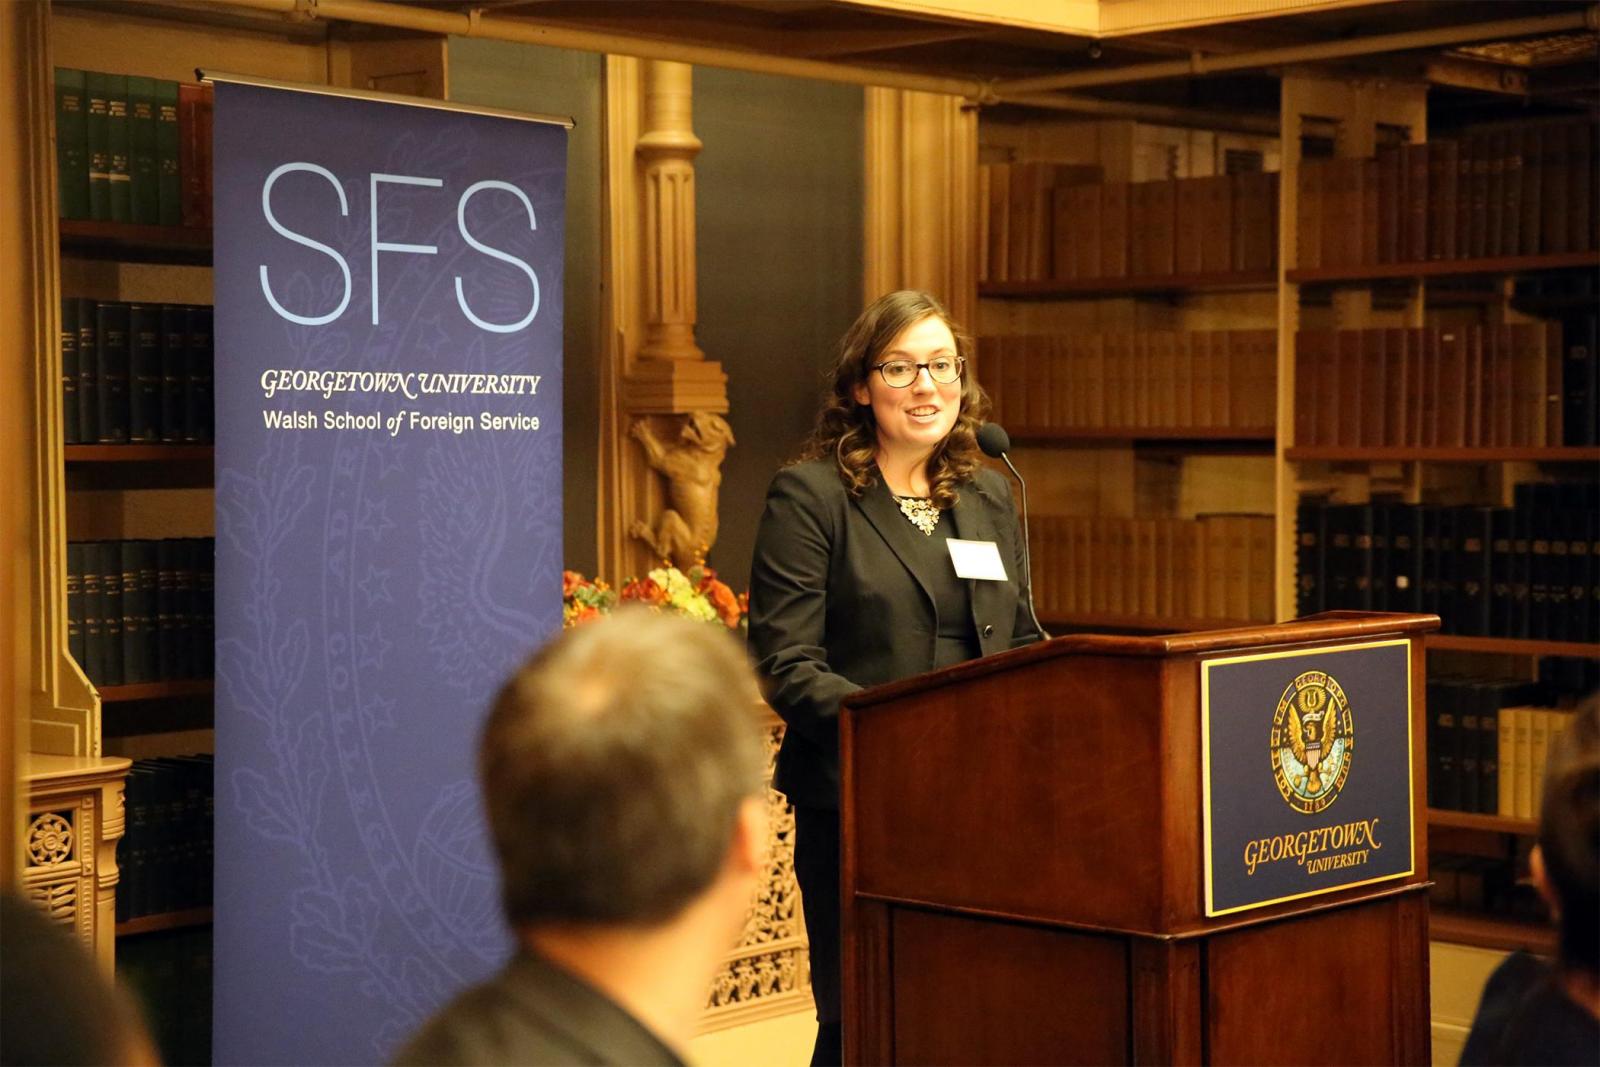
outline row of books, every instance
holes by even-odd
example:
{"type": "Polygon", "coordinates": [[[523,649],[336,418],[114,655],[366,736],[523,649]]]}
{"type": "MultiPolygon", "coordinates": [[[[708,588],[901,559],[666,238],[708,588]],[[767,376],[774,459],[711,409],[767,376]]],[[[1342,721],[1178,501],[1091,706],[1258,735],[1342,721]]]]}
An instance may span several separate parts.
{"type": "Polygon", "coordinates": [[[1592,482],[1518,484],[1514,490],[1514,507],[1416,505],[1400,502],[1337,504],[1304,498],[1297,509],[1297,614],[1305,615],[1331,609],[1424,612],[1440,615],[1443,633],[1578,642],[1600,641],[1600,488],[1592,482]]]}
{"type": "Polygon", "coordinates": [[[1044,163],[1000,163],[979,167],[979,282],[1108,279],[1271,271],[1277,264],[1278,174],[1260,172],[1131,183],[1102,183],[1098,167],[1044,163]]]}
{"type": "Polygon", "coordinates": [[[1540,896],[1525,873],[1527,865],[1526,853],[1515,858],[1443,853],[1435,853],[1429,857],[1429,874],[1432,881],[1429,891],[1430,906],[1440,909],[1469,912],[1511,920],[1548,926],[1550,919],[1540,896]]]}
{"type": "Polygon", "coordinates": [[[198,305],[129,303],[66,296],[61,305],[62,405],[65,444],[210,442],[213,438],[214,418],[212,399],[214,364],[213,307],[198,305]]]}
{"type": "Polygon", "coordinates": [[[1600,248],[1600,215],[1594,208],[1597,186],[1596,124],[1588,119],[1551,125],[1531,125],[1380,148],[1375,158],[1306,160],[1300,167],[1297,207],[1297,264],[1300,268],[1337,267],[1577,252],[1600,248]]]}
{"type": "Polygon", "coordinates": [[[1537,816],[1548,750],[1571,720],[1573,708],[1554,706],[1540,685],[1522,680],[1434,677],[1427,683],[1429,775],[1429,801],[1430,807],[1530,819],[1537,816]]]}
{"type": "Polygon", "coordinates": [[[59,206],[62,218],[116,221],[156,225],[201,227],[210,225],[212,89],[207,85],[56,67],[54,78],[59,206]]]}
{"type": "Polygon", "coordinates": [[[994,418],[1016,431],[1030,429],[1213,428],[1271,430],[1275,422],[1276,376],[1276,333],[1272,330],[1168,331],[1081,333],[1062,336],[1022,335],[978,338],[979,372],[994,405],[994,418]]]}
{"type": "Polygon", "coordinates": [[[118,864],[121,874],[116,900],[118,923],[144,916],[211,906],[212,899],[214,787],[212,755],[202,754],[179,757],[135,760],[127,775],[125,796],[126,830],[118,845],[118,864]]]}
{"type": "Polygon", "coordinates": [[[93,684],[107,686],[211,677],[213,672],[214,582],[214,538],[171,538],[159,540],[85,541],[67,543],[67,603],[69,650],[93,684]]]}
{"type": "Polygon", "coordinates": [[[1425,447],[1460,447],[1593,445],[1597,440],[1595,315],[1574,316],[1567,332],[1559,321],[1478,326],[1299,331],[1296,336],[1294,441],[1298,445],[1425,447]]]}
{"type": "Polygon", "coordinates": [[[1036,611],[1053,618],[1084,614],[1144,617],[1149,619],[1272,620],[1274,519],[1265,515],[1203,515],[1195,519],[1090,517],[1037,515],[1030,520],[1030,549],[1036,611]]]}

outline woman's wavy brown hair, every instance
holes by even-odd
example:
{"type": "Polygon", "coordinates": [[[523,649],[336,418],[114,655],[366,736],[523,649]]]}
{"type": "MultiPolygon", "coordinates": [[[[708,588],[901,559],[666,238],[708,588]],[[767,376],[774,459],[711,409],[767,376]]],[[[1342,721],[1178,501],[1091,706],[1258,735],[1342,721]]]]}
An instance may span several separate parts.
{"type": "Polygon", "coordinates": [[[943,510],[952,507],[958,499],[958,487],[971,479],[982,461],[975,434],[989,412],[989,400],[974,376],[971,338],[955,323],[942,305],[930,294],[910,289],[884,294],[865,309],[843,337],[831,381],[813,429],[802,450],[801,460],[832,458],[848,491],[857,498],[875,482],[875,458],[878,446],[876,421],[871,406],[858,403],[853,392],[866,382],[880,356],[904,330],[930,316],[937,316],[950,328],[964,363],[959,414],[951,431],[928,459],[927,471],[932,501],[943,510]]]}

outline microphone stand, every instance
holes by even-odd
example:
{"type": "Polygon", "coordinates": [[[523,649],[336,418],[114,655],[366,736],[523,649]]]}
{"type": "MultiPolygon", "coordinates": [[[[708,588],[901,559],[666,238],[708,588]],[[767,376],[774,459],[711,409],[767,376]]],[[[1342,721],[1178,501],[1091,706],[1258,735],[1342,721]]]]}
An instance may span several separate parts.
{"type": "Polygon", "coordinates": [[[1028,506],[1025,482],[1010,459],[1007,451],[1000,451],[999,456],[1017,480],[1021,491],[1024,569],[1027,577],[1026,601],[1030,617],[1037,631],[1047,641],[1051,636],[1041,625],[1035,610],[1033,598],[1030,547],[1028,528],[1028,506]]]}

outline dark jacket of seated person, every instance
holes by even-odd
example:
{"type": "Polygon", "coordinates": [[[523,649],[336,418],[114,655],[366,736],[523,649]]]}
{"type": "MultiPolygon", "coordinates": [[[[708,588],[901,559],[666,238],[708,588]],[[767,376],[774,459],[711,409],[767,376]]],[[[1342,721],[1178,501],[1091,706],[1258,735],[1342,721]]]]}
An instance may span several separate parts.
{"type": "Polygon", "coordinates": [[[1512,955],[1492,974],[1486,986],[1460,1061],[1464,1065],[1600,1065],[1600,697],[1591,696],[1572,716],[1568,726],[1551,745],[1541,803],[1537,843],[1530,857],[1530,871],[1558,927],[1558,955],[1553,967],[1521,951],[1512,955]]]}

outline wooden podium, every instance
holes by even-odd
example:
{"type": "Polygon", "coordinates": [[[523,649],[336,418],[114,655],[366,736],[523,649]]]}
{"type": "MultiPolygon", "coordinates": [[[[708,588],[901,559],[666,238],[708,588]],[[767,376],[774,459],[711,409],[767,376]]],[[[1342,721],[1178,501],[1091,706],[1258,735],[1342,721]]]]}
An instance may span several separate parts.
{"type": "MultiPolygon", "coordinates": [[[[1339,612],[1272,626],[1156,637],[1070,636],[862,692],[849,700],[840,724],[845,1063],[954,1064],[1176,1063],[1427,1064],[1430,1058],[1423,633],[1438,626],[1436,616],[1339,612]],[[1411,874],[1208,918],[1204,846],[1206,786],[1202,765],[1202,665],[1208,660],[1330,648],[1385,640],[1409,650],[1411,790],[1397,823],[1411,820],[1411,874]]],[[[1265,736],[1259,751],[1211,754],[1242,766],[1269,763],[1265,736]]],[[[1407,695],[1393,698],[1403,740],[1407,695]]]]}

